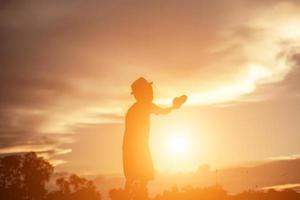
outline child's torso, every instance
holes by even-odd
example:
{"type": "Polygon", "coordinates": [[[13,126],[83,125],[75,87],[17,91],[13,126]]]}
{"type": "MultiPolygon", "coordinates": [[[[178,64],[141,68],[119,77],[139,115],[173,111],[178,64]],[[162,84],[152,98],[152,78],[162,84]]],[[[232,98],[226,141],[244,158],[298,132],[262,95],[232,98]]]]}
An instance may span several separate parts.
{"type": "Polygon", "coordinates": [[[150,117],[152,106],[152,104],[150,104],[134,103],[130,108],[127,113],[125,120],[126,120],[125,125],[125,130],[124,141],[123,145],[128,147],[131,146],[139,147],[143,148],[144,147],[148,147],[149,136],[150,126],[150,117]]]}

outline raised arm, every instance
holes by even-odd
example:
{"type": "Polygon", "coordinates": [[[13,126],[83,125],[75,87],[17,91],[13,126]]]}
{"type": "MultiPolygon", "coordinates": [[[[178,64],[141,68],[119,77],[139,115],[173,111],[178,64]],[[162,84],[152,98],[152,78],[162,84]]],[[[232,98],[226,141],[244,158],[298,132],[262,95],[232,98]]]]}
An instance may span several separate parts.
{"type": "Polygon", "coordinates": [[[159,105],[153,104],[152,107],[152,112],[155,114],[167,114],[171,112],[172,110],[180,108],[183,103],[187,100],[187,96],[186,95],[182,95],[182,96],[174,98],[173,103],[174,104],[170,107],[164,108],[157,106],[159,105]]]}
{"type": "Polygon", "coordinates": [[[153,104],[152,107],[152,112],[155,114],[167,114],[171,112],[174,108],[173,106],[171,107],[163,108],[155,104],[153,104]]]}

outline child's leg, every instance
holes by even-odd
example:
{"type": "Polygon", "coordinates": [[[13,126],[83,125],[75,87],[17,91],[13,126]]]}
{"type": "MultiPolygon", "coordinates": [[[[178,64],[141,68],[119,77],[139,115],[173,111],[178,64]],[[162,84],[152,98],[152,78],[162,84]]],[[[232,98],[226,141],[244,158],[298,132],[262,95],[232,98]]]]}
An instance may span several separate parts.
{"type": "Polygon", "coordinates": [[[148,181],[141,181],[140,186],[141,184],[141,188],[146,189],[147,189],[148,181]]]}
{"type": "Polygon", "coordinates": [[[125,192],[130,193],[131,193],[134,181],[129,179],[126,179],[125,188],[125,192]]]}
{"type": "Polygon", "coordinates": [[[138,199],[144,200],[148,199],[148,192],[147,187],[148,181],[141,181],[139,184],[138,192],[137,197],[138,195],[138,199]]]}

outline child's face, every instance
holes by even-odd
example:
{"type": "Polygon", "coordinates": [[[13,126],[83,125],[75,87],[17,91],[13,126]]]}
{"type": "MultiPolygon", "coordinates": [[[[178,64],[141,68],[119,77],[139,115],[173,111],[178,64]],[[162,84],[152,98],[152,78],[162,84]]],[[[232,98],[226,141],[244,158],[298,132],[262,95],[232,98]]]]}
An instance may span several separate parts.
{"type": "Polygon", "coordinates": [[[137,101],[146,102],[152,102],[153,100],[153,90],[151,85],[148,86],[150,87],[147,87],[143,90],[138,91],[134,93],[134,96],[137,101]]]}

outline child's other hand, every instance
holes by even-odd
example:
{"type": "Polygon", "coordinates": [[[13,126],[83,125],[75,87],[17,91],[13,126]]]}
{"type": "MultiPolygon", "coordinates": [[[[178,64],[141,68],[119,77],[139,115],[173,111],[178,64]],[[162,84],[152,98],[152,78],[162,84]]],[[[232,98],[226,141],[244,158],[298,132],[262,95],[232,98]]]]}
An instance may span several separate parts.
{"type": "Polygon", "coordinates": [[[186,95],[182,95],[182,96],[174,98],[173,101],[173,108],[177,109],[181,107],[182,104],[186,102],[187,98],[187,96],[186,95]]]}

